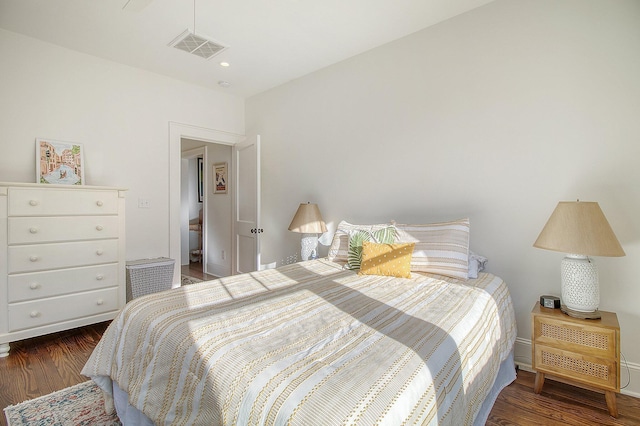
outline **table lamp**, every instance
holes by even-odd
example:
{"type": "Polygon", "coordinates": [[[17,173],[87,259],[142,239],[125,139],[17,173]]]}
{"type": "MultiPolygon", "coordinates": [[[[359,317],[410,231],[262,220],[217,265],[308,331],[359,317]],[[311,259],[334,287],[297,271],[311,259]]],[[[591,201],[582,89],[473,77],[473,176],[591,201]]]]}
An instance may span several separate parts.
{"type": "Polygon", "coordinates": [[[317,258],[318,235],[327,231],[326,225],[322,218],[317,204],[307,203],[301,203],[292,220],[288,230],[302,234],[301,243],[301,260],[307,260],[317,258]]]}
{"type": "Polygon", "coordinates": [[[594,260],[588,256],[599,256],[616,257],[626,255],[597,202],[583,202],[579,200],[575,202],[559,202],[534,244],[534,247],[567,253],[561,264],[561,292],[562,312],[573,317],[594,319],[601,318],[598,309],[600,299],[599,284],[597,267],[594,260]]]}

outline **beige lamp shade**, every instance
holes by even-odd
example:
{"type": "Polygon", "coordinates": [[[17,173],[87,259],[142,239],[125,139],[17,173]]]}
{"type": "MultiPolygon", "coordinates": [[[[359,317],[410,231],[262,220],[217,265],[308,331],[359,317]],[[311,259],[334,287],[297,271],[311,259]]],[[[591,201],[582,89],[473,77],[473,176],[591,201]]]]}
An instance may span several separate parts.
{"type": "Polygon", "coordinates": [[[567,253],[594,256],[617,257],[626,255],[597,202],[589,202],[577,201],[575,202],[559,202],[534,244],[534,247],[567,253]]]}
{"type": "Polygon", "coordinates": [[[301,203],[294,216],[288,230],[295,232],[301,233],[318,234],[328,232],[319,210],[317,204],[307,203],[301,203]]]}

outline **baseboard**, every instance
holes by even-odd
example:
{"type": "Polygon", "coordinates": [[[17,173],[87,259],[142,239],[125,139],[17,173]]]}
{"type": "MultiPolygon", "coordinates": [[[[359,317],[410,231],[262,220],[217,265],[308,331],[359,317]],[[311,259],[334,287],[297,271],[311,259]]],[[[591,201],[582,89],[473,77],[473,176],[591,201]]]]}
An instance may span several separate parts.
{"type": "MultiPolygon", "coordinates": [[[[640,364],[635,363],[625,362],[624,356],[621,356],[621,363],[620,373],[621,379],[621,386],[623,387],[628,383],[627,387],[621,389],[621,393],[627,395],[640,398],[640,364]]],[[[514,347],[514,356],[516,364],[523,370],[532,372],[531,362],[532,352],[531,342],[529,339],[517,338],[514,347]]]]}
{"type": "Polygon", "coordinates": [[[231,275],[229,270],[229,266],[227,265],[216,264],[214,263],[208,262],[206,266],[207,266],[207,274],[212,275],[216,277],[223,277],[231,275]]]}

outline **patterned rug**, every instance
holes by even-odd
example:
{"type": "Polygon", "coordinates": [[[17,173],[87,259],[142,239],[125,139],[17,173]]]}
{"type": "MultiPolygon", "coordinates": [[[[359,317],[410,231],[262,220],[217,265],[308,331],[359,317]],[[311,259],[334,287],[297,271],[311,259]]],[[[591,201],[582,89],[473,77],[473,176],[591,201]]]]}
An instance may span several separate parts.
{"type": "Polygon", "coordinates": [[[181,285],[185,285],[202,282],[203,280],[193,277],[185,275],[182,275],[181,278],[181,285]]]}
{"type": "Polygon", "coordinates": [[[4,409],[8,426],[51,426],[55,425],[68,426],[82,425],[101,426],[112,426],[121,425],[116,415],[106,415],[102,392],[94,382],[90,380],[83,383],[8,407],[4,409]]]}

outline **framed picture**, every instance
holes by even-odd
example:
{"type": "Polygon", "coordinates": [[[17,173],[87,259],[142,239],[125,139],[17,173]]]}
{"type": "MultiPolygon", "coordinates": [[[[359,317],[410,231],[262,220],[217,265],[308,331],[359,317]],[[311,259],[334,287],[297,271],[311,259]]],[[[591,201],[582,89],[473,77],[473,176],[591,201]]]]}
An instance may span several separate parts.
{"type": "Polygon", "coordinates": [[[38,138],[36,141],[36,182],[47,184],[80,185],[85,184],[84,174],[85,170],[83,157],[84,151],[83,147],[80,143],[59,141],[48,139],[42,139],[38,138]]]}
{"type": "Polygon", "coordinates": [[[197,166],[198,188],[198,202],[203,203],[204,193],[203,170],[203,158],[199,157],[197,159],[197,166]]]}
{"type": "Polygon", "coordinates": [[[227,163],[225,162],[223,163],[217,163],[213,165],[213,190],[214,194],[223,194],[227,193],[228,181],[227,163]]]}

